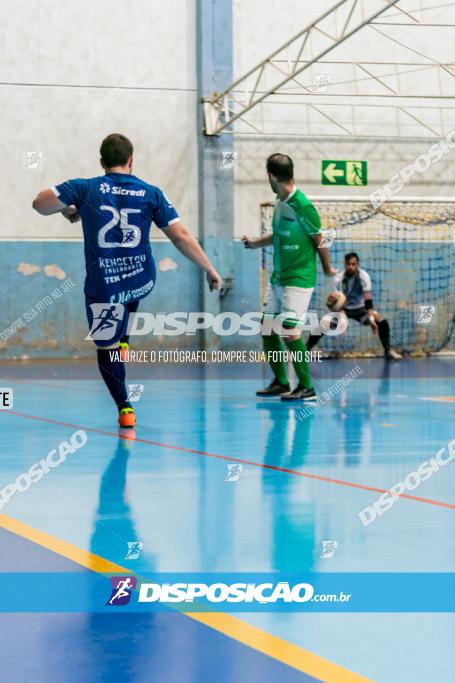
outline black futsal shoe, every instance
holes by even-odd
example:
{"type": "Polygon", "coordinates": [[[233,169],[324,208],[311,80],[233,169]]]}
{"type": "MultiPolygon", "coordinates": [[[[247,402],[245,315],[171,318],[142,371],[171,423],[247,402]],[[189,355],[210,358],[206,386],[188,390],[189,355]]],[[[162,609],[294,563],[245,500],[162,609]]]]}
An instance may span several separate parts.
{"type": "Polygon", "coordinates": [[[302,400],[305,402],[312,402],[317,400],[317,396],[313,388],[308,389],[299,384],[294,390],[287,393],[282,394],[281,400],[286,401],[293,401],[302,400]]]}
{"type": "Polygon", "coordinates": [[[277,379],[274,379],[269,386],[256,392],[256,395],[260,397],[273,397],[280,396],[290,391],[290,387],[289,383],[285,384],[281,384],[277,379]]]}

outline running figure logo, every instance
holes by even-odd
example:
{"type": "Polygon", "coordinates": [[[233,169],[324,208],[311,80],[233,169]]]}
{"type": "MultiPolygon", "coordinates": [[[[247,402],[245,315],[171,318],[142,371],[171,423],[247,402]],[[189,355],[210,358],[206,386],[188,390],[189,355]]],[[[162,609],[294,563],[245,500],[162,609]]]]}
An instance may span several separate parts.
{"type": "Polygon", "coordinates": [[[229,170],[233,168],[238,157],[238,153],[233,151],[221,151],[221,158],[219,166],[220,170],[229,170]]]}
{"type": "Polygon", "coordinates": [[[321,93],[326,92],[330,81],[330,76],[327,74],[317,74],[315,80],[315,86],[311,87],[313,92],[321,93]]]}
{"type": "Polygon", "coordinates": [[[144,385],[142,384],[129,384],[128,387],[128,400],[131,402],[138,402],[140,399],[144,390],[144,385]]]}
{"type": "Polygon", "coordinates": [[[127,542],[128,547],[128,551],[125,557],[126,560],[135,560],[139,558],[143,547],[143,542],[127,542]]]}
{"type": "Polygon", "coordinates": [[[322,238],[317,248],[330,248],[332,245],[336,237],[336,231],[333,227],[325,230],[321,230],[322,238]]]}
{"type": "Polygon", "coordinates": [[[337,545],[337,541],[336,541],[324,540],[326,541],[322,541],[322,552],[320,556],[320,558],[325,559],[329,559],[333,557],[338,544],[337,545]]]}
{"type": "Polygon", "coordinates": [[[132,242],[136,239],[136,230],[130,229],[122,229],[122,240],[121,244],[123,245],[128,244],[132,242]]]}
{"type": "Polygon", "coordinates": [[[417,316],[417,324],[430,324],[435,321],[433,320],[436,310],[436,306],[432,305],[419,305],[419,310],[417,316]]]}
{"type": "Polygon", "coordinates": [[[42,151],[25,151],[23,157],[23,162],[24,168],[30,170],[34,170],[38,169],[42,167],[43,155],[42,151]]]}
{"type": "Polygon", "coordinates": [[[229,464],[227,465],[228,473],[224,481],[238,481],[238,480],[243,469],[243,464],[234,463],[233,464],[229,464]]]}
{"type": "Polygon", "coordinates": [[[124,307],[121,303],[116,305],[110,304],[96,303],[90,305],[93,316],[93,322],[89,333],[86,338],[92,340],[101,340],[106,341],[112,339],[116,334],[118,327],[122,322],[124,314],[124,307]]]}
{"type": "Polygon", "coordinates": [[[122,606],[128,604],[130,600],[132,591],[135,590],[137,583],[137,579],[133,577],[118,576],[111,578],[112,584],[112,590],[110,598],[106,604],[107,605],[112,605],[122,606]]]}

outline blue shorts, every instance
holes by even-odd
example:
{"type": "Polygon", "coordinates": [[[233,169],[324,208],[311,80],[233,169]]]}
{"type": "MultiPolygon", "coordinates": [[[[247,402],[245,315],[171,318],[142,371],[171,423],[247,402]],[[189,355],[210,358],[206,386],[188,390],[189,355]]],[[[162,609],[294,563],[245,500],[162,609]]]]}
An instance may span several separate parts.
{"type": "Polygon", "coordinates": [[[137,311],[139,304],[139,300],[133,301],[126,304],[113,304],[99,303],[95,302],[86,296],[86,313],[90,331],[89,336],[99,348],[111,346],[119,342],[126,337],[129,319],[130,314],[137,311]]]}

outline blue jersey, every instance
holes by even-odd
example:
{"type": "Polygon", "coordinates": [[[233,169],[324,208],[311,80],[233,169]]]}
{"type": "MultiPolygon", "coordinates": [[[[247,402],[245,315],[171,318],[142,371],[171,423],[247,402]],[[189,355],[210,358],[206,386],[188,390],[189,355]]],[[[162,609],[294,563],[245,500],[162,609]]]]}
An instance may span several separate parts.
{"type": "Polygon", "coordinates": [[[75,205],[81,217],[83,230],[86,267],[85,294],[93,301],[118,304],[138,300],[147,295],[154,286],[156,271],[150,243],[150,232],[152,220],[159,228],[165,228],[180,220],[177,212],[161,190],[132,175],[120,173],[106,173],[105,175],[89,179],[77,179],[69,180],[53,188],[58,198],[67,205],[75,205]]]}

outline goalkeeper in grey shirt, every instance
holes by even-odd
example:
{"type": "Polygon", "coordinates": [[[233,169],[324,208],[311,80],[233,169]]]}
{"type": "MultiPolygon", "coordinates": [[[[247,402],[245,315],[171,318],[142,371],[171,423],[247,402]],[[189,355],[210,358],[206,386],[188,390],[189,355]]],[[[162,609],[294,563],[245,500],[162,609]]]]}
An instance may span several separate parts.
{"type": "MultiPolygon", "coordinates": [[[[390,330],[389,323],[373,308],[371,279],[368,273],[360,267],[359,257],[356,253],[352,252],[345,255],[345,267],[343,272],[339,272],[334,278],[334,292],[327,297],[327,305],[334,310],[343,311],[346,316],[364,325],[369,325],[373,333],[378,335],[384,350],[386,360],[399,360],[403,357],[390,346],[390,330]]],[[[307,342],[308,351],[317,344],[323,335],[317,334],[310,336],[307,342]]]]}

